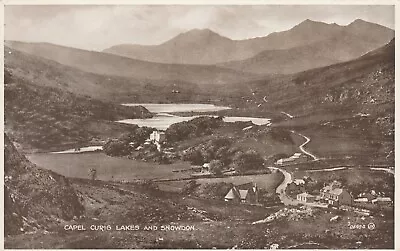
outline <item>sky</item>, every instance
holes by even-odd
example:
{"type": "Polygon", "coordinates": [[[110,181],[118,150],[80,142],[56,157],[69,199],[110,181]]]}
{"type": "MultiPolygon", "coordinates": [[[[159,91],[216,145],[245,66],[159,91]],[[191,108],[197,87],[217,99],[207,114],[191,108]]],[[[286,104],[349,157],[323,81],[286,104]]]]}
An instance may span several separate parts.
{"type": "Polygon", "coordinates": [[[267,35],[272,32],[287,30],[306,19],[342,25],[346,25],[358,18],[394,29],[394,6],[385,5],[378,6],[366,5],[353,6],[345,5],[300,5],[296,6],[292,5],[229,5],[162,5],[74,5],[35,5],[5,5],[5,39],[32,42],[46,42],[89,50],[102,50],[114,45],[130,43],[148,45],[160,44],[183,32],[196,28],[201,29],[207,28],[231,39],[243,39],[267,35]]]}

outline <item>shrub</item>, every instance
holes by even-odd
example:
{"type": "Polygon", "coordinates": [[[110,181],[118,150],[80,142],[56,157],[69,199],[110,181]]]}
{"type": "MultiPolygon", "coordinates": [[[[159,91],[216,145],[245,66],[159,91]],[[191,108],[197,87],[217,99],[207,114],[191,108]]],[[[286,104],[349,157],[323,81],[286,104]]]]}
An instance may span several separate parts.
{"type": "Polygon", "coordinates": [[[115,140],[110,140],[103,146],[103,150],[107,155],[112,156],[124,156],[129,155],[129,154],[131,151],[131,147],[130,147],[128,142],[127,141],[115,140]]]}
{"type": "Polygon", "coordinates": [[[232,165],[237,172],[242,173],[243,173],[250,170],[258,170],[264,168],[264,160],[259,153],[253,150],[248,150],[250,151],[244,152],[240,151],[235,154],[232,161],[232,165]]]}
{"type": "Polygon", "coordinates": [[[222,171],[224,167],[224,163],[220,160],[212,160],[210,163],[209,167],[209,171],[214,174],[217,175],[221,175],[222,173],[222,171]]]}

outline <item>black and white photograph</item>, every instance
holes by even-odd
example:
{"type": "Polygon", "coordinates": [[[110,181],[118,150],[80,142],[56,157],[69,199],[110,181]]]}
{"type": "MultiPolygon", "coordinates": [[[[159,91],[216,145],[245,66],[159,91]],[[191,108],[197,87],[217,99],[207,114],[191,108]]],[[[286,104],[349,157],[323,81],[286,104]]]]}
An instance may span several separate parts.
{"type": "Polygon", "coordinates": [[[395,249],[395,1],[337,4],[325,1],[317,4],[258,1],[225,2],[163,3],[152,4],[129,2],[51,3],[4,2],[4,71],[4,110],[4,187],[4,249],[346,249],[395,249]]]}

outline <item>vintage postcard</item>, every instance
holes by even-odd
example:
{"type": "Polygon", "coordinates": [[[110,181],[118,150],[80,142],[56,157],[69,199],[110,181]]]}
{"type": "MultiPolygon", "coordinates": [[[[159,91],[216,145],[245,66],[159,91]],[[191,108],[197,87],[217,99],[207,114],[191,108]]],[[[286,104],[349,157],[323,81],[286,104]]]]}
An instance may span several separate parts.
{"type": "Polygon", "coordinates": [[[4,11],[4,190],[4,248],[11,249],[395,249],[395,129],[395,15],[396,1],[374,2],[280,1],[170,2],[68,2],[6,1],[1,4],[4,11]]]}

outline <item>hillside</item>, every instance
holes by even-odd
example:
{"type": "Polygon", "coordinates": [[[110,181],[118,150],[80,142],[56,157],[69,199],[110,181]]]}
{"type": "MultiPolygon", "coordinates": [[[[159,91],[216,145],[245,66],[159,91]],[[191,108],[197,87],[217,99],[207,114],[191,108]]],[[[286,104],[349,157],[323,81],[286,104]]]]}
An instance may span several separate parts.
{"type": "Polygon", "coordinates": [[[13,41],[6,41],[5,45],[13,49],[34,55],[54,61],[67,66],[73,67],[82,71],[105,75],[139,79],[146,80],[181,81],[204,85],[214,85],[227,83],[244,80],[254,79],[258,75],[238,72],[231,69],[227,69],[215,66],[189,65],[155,63],[128,58],[105,53],[84,50],[73,48],[65,47],[47,43],[28,43],[13,41]]]}
{"type": "Polygon", "coordinates": [[[104,73],[100,74],[96,74],[83,71],[56,62],[51,60],[16,50],[6,46],[5,49],[5,64],[8,70],[15,77],[26,80],[28,82],[33,82],[37,85],[49,87],[55,87],[62,90],[80,95],[85,95],[96,99],[118,103],[142,102],[145,103],[150,101],[148,100],[167,102],[170,100],[183,100],[194,99],[196,95],[200,92],[200,88],[196,84],[180,81],[138,79],[134,78],[105,75],[104,73]],[[179,91],[179,94],[173,93],[173,90],[179,91]]]}
{"type": "Polygon", "coordinates": [[[375,108],[390,102],[394,102],[394,38],[388,44],[361,57],[354,60],[325,67],[313,69],[296,74],[270,79],[265,82],[261,81],[252,82],[251,85],[258,88],[259,94],[263,94],[263,89],[267,87],[268,91],[266,98],[272,106],[285,110],[289,113],[295,113],[308,114],[329,107],[340,109],[347,105],[351,105],[353,109],[346,112],[367,112],[367,110],[358,110],[355,108],[362,109],[375,108]]]}
{"type": "Polygon", "coordinates": [[[69,182],[65,177],[50,171],[41,169],[32,164],[23,156],[19,154],[6,134],[4,137],[4,171],[5,175],[4,192],[5,199],[4,204],[4,224],[5,236],[33,232],[39,229],[44,230],[51,226],[63,220],[69,220],[80,217],[84,213],[84,209],[74,189],[70,186],[69,182]]]}
{"type": "MultiPolygon", "coordinates": [[[[325,67],[310,70],[295,74],[248,83],[248,88],[252,89],[257,95],[258,102],[253,101],[251,105],[255,106],[261,101],[267,104],[258,109],[268,111],[274,110],[291,114],[294,118],[275,125],[280,126],[288,126],[302,132],[313,139],[309,146],[317,155],[337,157],[342,158],[349,155],[358,156],[366,162],[382,162],[393,164],[394,110],[394,54],[395,47],[393,39],[390,43],[359,58],[354,60],[325,67]]],[[[246,97],[254,100],[255,96],[248,93],[246,97]]]]}
{"type": "Polygon", "coordinates": [[[143,107],[126,107],[96,100],[86,96],[82,96],[54,87],[46,86],[42,86],[35,81],[24,79],[24,77],[12,75],[6,67],[5,76],[4,96],[5,112],[5,128],[12,138],[21,143],[26,147],[30,147],[42,149],[48,149],[55,146],[59,147],[77,144],[87,144],[91,141],[95,142],[100,141],[129,129],[129,126],[123,126],[113,122],[114,121],[123,118],[139,118],[150,117],[151,113],[143,107]]]}
{"type": "MultiPolygon", "coordinates": [[[[264,51],[286,50],[291,48],[302,47],[324,41],[337,40],[345,33],[350,37],[351,43],[342,44],[337,42],[330,45],[337,51],[340,50],[352,52],[352,49],[358,49],[359,43],[363,43],[362,51],[355,55],[347,54],[343,61],[360,56],[370,50],[380,47],[394,37],[394,31],[386,27],[364,21],[359,19],[346,26],[340,26],[336,24],[329,24],[313,21],[307,19],[294,27],[286,31],[272,33],[266,36],[251,39],[237,40],[233,40],[222,36],[208,29],[201,30],[195,29],[178,35],[170,40],[158,45],[147,46],[131,44],[116,45],[106,49],[103,52],[149,61],[167,63],[194,64],[213,64],[248,59],[264,51]]],[[[331,61],[326,60],[319,64],[310,65],[309,69],[315,65],[322,66],[327,64],[334,63],[337,58],[331,58],[324,56],[331,61]]],[[[256,69],[251,71],[247,66],[247,70],[251,72],[265,72],[256,69]]],[[[329,54],[329,50],[325,52],[329,54]]]]}
{"type": "Polygon", "coordinates": [[[263,51],[251,58],[239,61],[235,61],[219,64],[221,66],[241,71],[250,72],[260,74],[273,74],[271,73],[287,74],[299,72],[306,70],[329,65],[356,58],[373,49],[377,48],[380,44],[374,41],[365,40],[361,37],[343,31],[336,36],[328,39],[303,46],[280,50],[269,50],[263,51]]]}

